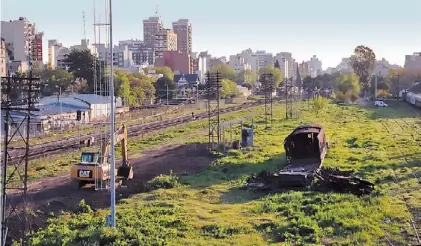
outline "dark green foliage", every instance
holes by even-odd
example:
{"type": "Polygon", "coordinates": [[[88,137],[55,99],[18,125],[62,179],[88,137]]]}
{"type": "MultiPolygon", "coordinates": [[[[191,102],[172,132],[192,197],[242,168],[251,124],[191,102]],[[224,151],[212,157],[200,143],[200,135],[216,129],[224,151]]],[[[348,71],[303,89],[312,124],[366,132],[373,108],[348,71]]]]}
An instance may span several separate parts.
{"type": "Polygon", "coordinates": [[[167,189],[172,188],[180,186],[179,179],[175,174],[171,171],[169,175],[164,175],[162,174],[158,176],[147,182],[147,188],[151,189],[149,190],[162,189],[160,188],[167,189]]]}

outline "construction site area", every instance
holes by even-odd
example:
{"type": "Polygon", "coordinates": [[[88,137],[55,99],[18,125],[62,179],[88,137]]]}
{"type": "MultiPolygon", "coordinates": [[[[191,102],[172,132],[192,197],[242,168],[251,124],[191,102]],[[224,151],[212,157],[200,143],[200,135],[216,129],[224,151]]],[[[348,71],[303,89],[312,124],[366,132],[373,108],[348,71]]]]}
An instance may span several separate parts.
{"type": "MultiPolygon", "coordinates": [[[[179,113],[183,106],[175,106],[168,111],[168,118],[142,123],[122,122],[116,125],[112,135],[108,125],[93,132],[64,138],[48,139],[33,146],[30,137],[19,132],[20,127],[5,132],[2,154],[2,233],[4,242],[31,245],[263,245],[271,242],[296,245],[415,245],[419,243],[421,201],[418,193],[420,169],[417,164],[419,159],[419,113],[398,102],[388,108],[373,108],[368,106],[327,103],[322,113],[315,114],[315,101],[328,99],[315,96],[307,102],[287,93],[284,97],[272,97],[272,74],[260,76],[266,92],[262,100],[251,100],[237,105],[222,107],[219,102],[220,73],[209,74],[206,92],[200,95],[208,104],[203,111],[179,113]],[[110,154],[115,154],[115,171],[111,167],[110,154]],[[111,226],[110,207],[116,221],[115,228],[111,226]]],[[[37,78],[19,78],[23,98],[19,101],[3,96],[2,110],[6,113],[18,110],[28,113],[19,123],[6,120],[6,124],[29,125],[31,113],[37,110],[37,78]]],[[[12,83],[2,83],[4,91],[12,83]]]]}

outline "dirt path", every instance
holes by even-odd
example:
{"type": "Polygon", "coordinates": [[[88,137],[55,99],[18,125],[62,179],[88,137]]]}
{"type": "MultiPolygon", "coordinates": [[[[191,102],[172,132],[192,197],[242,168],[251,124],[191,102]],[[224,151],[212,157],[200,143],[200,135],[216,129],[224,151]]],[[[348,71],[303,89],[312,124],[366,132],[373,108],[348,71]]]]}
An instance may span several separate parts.
{"type": "MultiPolygon", "coordinates": [[[[134,170],[134,176],[133,180],[129,181],[127,188],[118,188],[116,195],[117,199],[130,197],[130,195],[140,193],[145,191],[144,185],[147,181],[160,174],[168,174],[172,169],[175,174],[179,175],[198,172],[202,169],[210,165],[214,159],[209,155],[206,145],[198,144],[192,144],[188,145],[169,145],[144,152],[142,157],[135,160],[131,160],[134,170]]],[[[29,208],[33,211],[41,211],[43,215],[31,219],[33,229],[37,228],[44,225],[48,214],[52,212],[56,214],[61,211],[73,211],[77,206],[80,200],[84,199],[92,208],[96,209],[105,208],[110,206],[110,197],[108,191],[95,191],[92,189],[83,189],[79,190],[70,184],[71,180],[69,174],[56,177],[46,178],[41,181],[31,183],[28,188],[27,203],[29,208]]],[[[12,195],[11,199],[21,199],[12,195]]],[[[12,235],[14,228],[10,228],[12,235]]]]}

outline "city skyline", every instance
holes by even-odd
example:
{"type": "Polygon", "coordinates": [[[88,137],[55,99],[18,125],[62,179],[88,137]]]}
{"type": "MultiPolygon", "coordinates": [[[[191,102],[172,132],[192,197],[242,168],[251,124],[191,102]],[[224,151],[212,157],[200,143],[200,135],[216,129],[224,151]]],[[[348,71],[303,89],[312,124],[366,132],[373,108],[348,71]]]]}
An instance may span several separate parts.
{"type": "MultiPolygon", "coordinates": [[[[315,55],[323,62],[323,69],[335,66],[340,63],[342,58],[350,56],[357,45],[363,44],[373,49],[378,59],[385,58],[393,64],[404,65],[405,55],[420,51],[421,35],[414,32],[421,23],[421,18],[416,12],[421,3],[410,0],[403,0],[398,6],[388,7],[383,4],[375,5],[381,1],[364,2],[367,10],[360,10],[358,20],[354,23],[356,16],[352,10],[353,6],[359,6],[361,0],[335,8],[332,0],[326,0],[322,6],[310,1],[306,4],[282,3],[280,8],[273,7],[265,9],[266,13],[261,13],[254,7],[244,6],[232,8],[231,3],[216,1],[204,11],[196,11],[197,6],[161,0],[155,2],[141,3],[130,0],[113,1],[114,41],[115,45],[121,40],[132,39],[142,39],[143,35],[142,24],[144,19],[154,15],[158,3],[158,14],[163,21],[166,28],[171,28],[172,22],[182,18],[189,19],[193,27],[193,52],[207,51],[216,56],[228,56],[249,48],[256,50],[265,50],[274,54],[281,52],[291,52],[298,63],[315,55]],[[299,13],[294,14],[279,10],[299,8],[299,13]],[[284,30],[279,35],[273,30],[284,30]],[[289,19],[287,24],[282,19],[289,19]],[[274,9],[281,13],[276,15],[274,9]]],[[[78,44],[83,37],[83,26],[82,11],[86,16],[86,31],[88,39],[93,40],[93,1],[75,0],[62,6],[67,11],[54,11],[44,6],[55,6],[51,0],[43,0],[43,5],[27,0],[20,1],[2,0],[2,20],[6,21],[24,17],[35,23],[38,30],[44,32],[44,48],[49,39],[57,39],[66,46],[78,44]]],[[[96,0],[97,13],[101,13],[103,22],[105,1],[96,0]]],[[[270,1],[266,3],[276,6],[281,3],[270,1]]],[[[44,49],[44,61],[47,56],[47,49],[44,49]]]]}

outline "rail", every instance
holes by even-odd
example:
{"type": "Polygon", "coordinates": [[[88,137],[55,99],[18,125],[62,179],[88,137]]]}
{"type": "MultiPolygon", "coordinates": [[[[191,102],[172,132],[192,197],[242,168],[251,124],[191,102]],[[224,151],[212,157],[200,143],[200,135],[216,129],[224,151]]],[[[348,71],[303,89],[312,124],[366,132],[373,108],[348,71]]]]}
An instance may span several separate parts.
{"type": "MultiPolygon", "coordinates": [[[[53,141],[37,145],[32,147],[29,152],[29,160],[37,159],[46,155],[70,152],[87,146],[87,141],[92,139],[96,140],[91,144],[94,145],[98,144],[102,141],[98,141],[103,137],[103,133],[92,133],[88,134],[80,135],[62,140],[53,141]]],[[[128,126],[128,137],[138,136],[146,132],[148,132],[163,129],[173,126],[190,122],[196,120],[207,118],[209,114],[206,112],[196,113],[194,119],[191,115],[185,116],[181,116],[164,120],[128,126]]],[[[264,100],[259,100],[259,101],[244,103],[240,105],[233,106],[220,109],[220,113],[223,114],[261,105],[264,104],[264,100]]],[[[25,149],[18,147],[10,147],[9,154],[10,158],[8,163],[11,164],[21,158],[25,155],[25,149]]]]}

